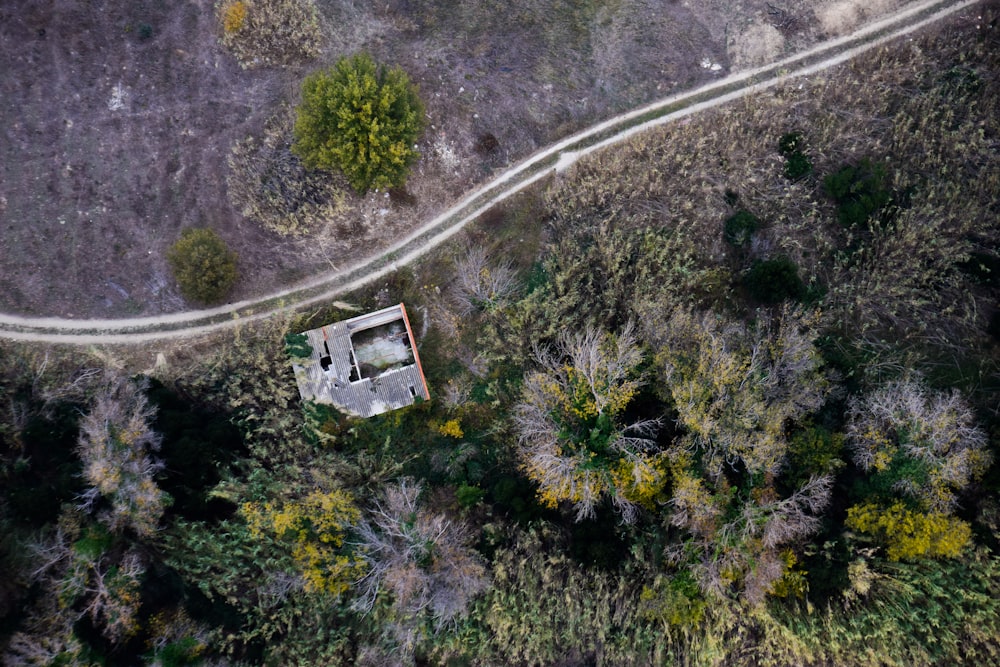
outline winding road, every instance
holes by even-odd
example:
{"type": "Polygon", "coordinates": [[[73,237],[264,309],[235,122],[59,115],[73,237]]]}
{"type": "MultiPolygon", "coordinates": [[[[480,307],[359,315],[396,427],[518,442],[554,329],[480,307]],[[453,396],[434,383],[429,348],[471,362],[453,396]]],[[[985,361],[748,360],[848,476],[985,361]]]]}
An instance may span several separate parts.
{"type": "Polygon", "coordinates": [[[657,126],[777,85],[790,79],[810,75],[843,62],[877,46],[920,29],[977,4],[979,0],[924,0],[868,25],[847,36],[824,42],[810,49],[766,66],[733,74],[696,89],[654,102],[590,127],[537,152],[480,187],[388,249],[349,268],[324,275],[272,294],[210,309],[181,312],[146,318],[77,320],[53,317],[28,317],[0,314],[0,338],[27,341],[84,345],[99,344],[135,344],[200,335],[316,303],[328,301],[375,280],[433,250],[493,206],[555,172],[566,170],[582,157],[657,126]]]}

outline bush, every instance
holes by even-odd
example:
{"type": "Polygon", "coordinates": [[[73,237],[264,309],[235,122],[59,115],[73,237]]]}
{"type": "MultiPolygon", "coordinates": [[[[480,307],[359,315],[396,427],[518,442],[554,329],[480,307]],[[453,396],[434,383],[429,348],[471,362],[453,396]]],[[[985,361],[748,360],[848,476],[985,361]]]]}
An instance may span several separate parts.
{"type": "Polygon", "coordinates": [[[200,228],[190,228],[183,231],[179,240],[168,250],[167,257],[183,295],[190,300],[205,304],[217,303],[227,294],[237,278],[236,254],[230,251],[223,240],[213,230],[200,228]]]}
{"type": "Polygon", "coordinates": [[[302,62],[318,55],[322,39],[317,10],[313,0],[239,0],[221,4],[218,9],[218,15],[222,30],[221,41],[233,54],[244,68],[279,65],[284,66],[302,62]]]}
{"type": "Polygon", "coordinates": [[[779,140],[778,149],[780,154],[787,158],[793,154],[801,152],[804,145],[804,139],[800,132],[791,132],[783,135],[779,140]]]}
{"type": "Polygon", "coordinates": [[[307,167],[325,169],[340,168],[357,191],[363,192],[371,188],[388,188],[401,185],[405,180],[410,165],[418,155],[414,144],[422,131],[424,111],[415,87],[401,69],[377,66],[368,54],[359,54],[349,58],[342,58],[331,68],[318,71],[306,78],[302,87],[302,101],[298,108],[292,152],[300,157],[307,167]]]}
{"type": "Polygon", "coordinates": [[[786,158],[784,169],[785,176],[791,180],[798,180],[810,174],[813,168],[811,161],[804,153],[805,139],[798,131],[784,134],[778,141],[778,152],[786,158]]]}
{"type": "Polygon", "coordinates": [[[758,228],[760,222],[758,218],[751,213],[745,210],[740,210],[726,220],[724,224],[724,237],[727,242],[734,246],[738,247],[748,244],[752,235],[758,228]]]}
{"type": "Polygon", "coordinates": [[[813,165],[807,156],[800,152],[795,152],[787,157],[784,169],[784,173],[787,178],[794,181],[805,177],[812,173],[813,165]]]}
{"type": "Polygon", "coordinates": [[[759,301],[767,303],[775,303],[790,299],[798,300],[804,297],[806,293],[805,287],[798,274],[798,267],[793,261],[786,257],[780,257],[770,260],[761,260],[755,261],[745,276],[743,282],[752,297],[759,301]]]}
{"type": "Polygon", "coordinates": [[[887,186],[888,178],[885,164],[870,161],[866,157],[854,166],[848,164],[836,172],[827,176],[823,182],[825,191],[836,203],[838,208],[837,213],[839,222],[847,228],[866,223],[871,216],[886,207],[892,200],[892,195],[887,186]]]}

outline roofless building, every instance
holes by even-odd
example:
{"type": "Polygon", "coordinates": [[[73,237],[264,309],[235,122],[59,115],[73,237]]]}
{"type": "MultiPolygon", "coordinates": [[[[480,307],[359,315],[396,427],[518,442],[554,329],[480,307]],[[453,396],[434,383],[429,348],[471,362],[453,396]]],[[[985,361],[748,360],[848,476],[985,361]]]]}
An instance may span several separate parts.
{"type": "Polygon", "coordinates": [[[405,308],[401,303],[375,312],[320,327],[303,333],[312,352],[310,356],[293,358],[292,364],[302,399],[333,406],[345,413],[360,417],[369,417],[413,404],[419,398],[429,400],[429,394],[405,308]]]}

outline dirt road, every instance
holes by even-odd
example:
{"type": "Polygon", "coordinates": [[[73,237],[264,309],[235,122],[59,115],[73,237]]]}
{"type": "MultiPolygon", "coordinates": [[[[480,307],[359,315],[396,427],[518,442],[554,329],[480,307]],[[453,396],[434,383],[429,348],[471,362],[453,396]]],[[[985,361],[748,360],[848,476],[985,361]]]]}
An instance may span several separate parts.
{"type": "Polygon", "coordinates": [[[333,272],[258,299],[243,301],[211,309],[183,312],[147,318],[107,320],[81,320],[0,315],[0,337],[16,340],[85,345],[96,344],[134,344],[199,335],[229,327],[237,323],[269,317],[279,312],[330,300],[377,279],[433,250],[491,207],[557,171],[568,169],[580,158],[660,124],[667,123],[799,77],[832,67],[875,47],[943,19],[976,4],[978,0],[927,0],[862,28],[851,34],[825,43],[767,66],[734,74],[697,89],[649,104],[591,127],[538,152],[476,190],[394,246],[347,269],[333,272]]]}

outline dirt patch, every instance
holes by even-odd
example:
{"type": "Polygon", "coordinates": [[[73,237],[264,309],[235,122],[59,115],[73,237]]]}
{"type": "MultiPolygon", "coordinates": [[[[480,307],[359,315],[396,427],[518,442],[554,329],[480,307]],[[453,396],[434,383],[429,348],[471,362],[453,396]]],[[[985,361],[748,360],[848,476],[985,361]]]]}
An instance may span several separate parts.
{"type": "Polygon", "coordinates": [[[729,44],[728,50],[733,69],[738,70],[751,68],[771,62],[780,58],[784,53],[786,41],[779,28],[772,24],[754,22],[745,29],[734,35],[729,44]]]}
{"type": "MultiPolygon", "coordinates": [[[[485,0],[478,2],[391,0],[374,8],[345,0],[318,0],[325,38],[323,55],[303,68],[243,70],[219,44],[215,14],[210,1],[163,3],[150,0],[30,0],[0,11],[0,210],[3,243],[0,264],[0,312],[71,317],[112,317],[155,314],[186,309],[167,268],[164,252],[186,226],[207,226],[216,230],[239,255],[242,276],[232,300],[259,295],[331,268],[343,268],[404,234],[497,171],[562,136],[623,109],[726,75],[731,65],[726,45],[733,34],[752,35],[748,25],[771,25],[780,31],[788,49],[800,48],[820,35],[810,2],[796,4],[794,16],[776,14],[770,2],[710,0],[690,5],[664,0],[485,0]],[[244,219],[227,195],[228,158],[235,143],[264,135],[264,123],[285,104],[295,104],[304,73],[363,47],[379,61],[402,66],[419,85],[428,110],[428,129],[420,145],[422,154],[404,191],[350,197],[344,213],[319,224],[304,238],[283,238],[244,219]]],[[[740,63],[766,56],[740,56],[740,63]]]]}
{"type": "Polygon", "coordinates": [[[826,36],[838,36],[846,34],[856,29],[863,23],[883,16],[897,9],[905,3],[895,0],[835,0],[831,2],[826,2],[819,5],[814,10],[819,27],[826,36]]]}

